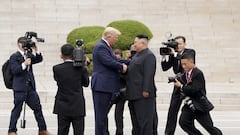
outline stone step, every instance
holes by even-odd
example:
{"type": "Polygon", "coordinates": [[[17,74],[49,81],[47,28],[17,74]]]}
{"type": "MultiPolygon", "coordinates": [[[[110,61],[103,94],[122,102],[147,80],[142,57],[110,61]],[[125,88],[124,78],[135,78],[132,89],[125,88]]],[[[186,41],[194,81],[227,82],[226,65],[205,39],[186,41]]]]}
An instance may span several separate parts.
{"type": "MultiPolygon", "coordinates": [[[[213,89],[212,91],[208,91],[208,97],[210,101],[214,104],[215,108],[215,110],[221,111],[228,110],[240,110],[240,92],[232,91],[226,91],[219,89],[216,91],[213,89]]],[[[164,89],[157,91],[157,102],[158,110],[165,111],[168,109],[170,101],[171,95],[171,91],[167,90],[164,90],[169,88],[171,90],[172,88],[168,86],[168,87],[165,85],[164,89]]],[[[39,91],[39,94],[42,106],[45,109],[49,109],[53,108],[54,100],[55,100],[56,88],[54,93],[54,91],[39,91]]],[[[12,91],[3,91],[2,89],[0,97],[0,109],[7,109],[11,110],[11,109],[13,105],[13,98],[12,91]]],[[[85,90],[84,88],[84,97],[85,95],[87,109],[93,109],[92,96],[92,94],[90,88],[86,88],[85,90]]]]}
{"type": "MultiPolygon", "coordinates": [[[[240,104],[230,104],[232,103],[226,104],[216,104],[215,102],[211,102],[213,103],[215,108],[213,109],[216,111],[227,111],[225,110],[232,111],[239,111],[240,109],[240,104]]],[[[13,108],[13,104],[12,102],[14,101],[8,101],[10,102],[1,103],[0,106],[0,110],[9,110],[9,111],[13,108]]],[[[157,110],[160,111],[167,111],[169,107],[169,104],[167,103],[157,103],[157,110]]],[[[42,108],[45,109],[53,110],[54,102],[54,101],[53,99],[50,103],[42,102],[42,101],[41,99],[42,108]]],[[[93,112],[93,105],[92,101],[90,102],[86,101],[86,107],[88,110],[92,110],[93,112]]],[[[126,107],[127,107],[127,103],[126,102],[126,107]]],[[[127,109],[129,108],[125,108],[127,109]]]]}

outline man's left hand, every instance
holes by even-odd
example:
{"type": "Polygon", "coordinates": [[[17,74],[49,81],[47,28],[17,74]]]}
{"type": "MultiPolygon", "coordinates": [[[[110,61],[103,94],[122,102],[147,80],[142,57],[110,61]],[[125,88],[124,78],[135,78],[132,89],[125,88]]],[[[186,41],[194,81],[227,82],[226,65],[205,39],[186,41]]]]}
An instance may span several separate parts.
{"type": "Polygon", "coordinates": [[[147,91],[143,91],[143,93],[142,93],[144,98],[150,97],[149,96],[149,92],[147,91]]]}

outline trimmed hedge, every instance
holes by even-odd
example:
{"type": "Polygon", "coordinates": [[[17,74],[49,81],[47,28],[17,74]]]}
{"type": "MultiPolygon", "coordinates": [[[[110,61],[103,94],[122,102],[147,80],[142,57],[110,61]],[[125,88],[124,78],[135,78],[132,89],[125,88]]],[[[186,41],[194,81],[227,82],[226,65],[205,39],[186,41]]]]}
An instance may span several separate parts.
{"type": "MultiPolygon", "coordinates": [[[[67,38],[67,42],[75,47],[76,45],[76,40],[79,39],[83,39],[84,44],[83,45],[83,49],[87,51],[87,52],[91,54],[86,54],[87,57],[92,61],[92,54],[91,53],[93,48],[102,36],[102,32],[103,32],[105,28],[101,26],[87,26],[83,27],[77,28],[73,30],[68,34],[67,38]]],[[[93,68],[93,66],[91,62],[87,69],[90,75],[91,75],[93,68]]]]}
{"type": "Polygon", "coordinates": [[[67,39],[67,43],[69,43],[75,46],[76,46],[76,43],[75,43],[77,39],[83,39],[84,44],[83,46],[84,50],[85,50],[91,53],[93,48],[95,45],[99,40],[102,36],[102,32],[103,32],[105,28],[101,26],[87,26],[83,27],[77,28],[73,30],[68,34],[67,39]]]}
{"type": "MultiPolygon", "coordinates": [[[[113,48],[117,48],[122,50],[126,50],[129,49],[130,44],[134,41],[135,36],[138,34],[144,34],[148,36],[150,40],[153,36],[152,33],[147,26],[140,22],[132,20],[118,20],[120,21],[116,21],[112,22],[106,26],[108,26],[113,27],[117,29],[122,33],[119,37],[118,41],[116,43],[113,47],[113,48]]],[[[102,35],[103,30],[104,32],[105,27],[99,26],[83,26],[85,27],[81,27],[74,29],[68,34],[67,39],[67,43],[72,44],[75,48],[76,44],[77,43],[75,43],[77,39],[83,39],[84,44],[82,48],[90,53],[85,55],[92,61],[92,51],[97,42],[101,39],[102,35]]],[[[88,71],[91,76],[93,66],[92,63],[88,66],[88,71]]]]}
{"type": "Polygon", "coordinates": [[[107,25],[108,26],[113,27],[119,30],[122,34],[120,35],[118,40],[113,47],[113,48],[117,48],[123,50],[124,50],[128,49],[130,44],[133,42],[136,35],[140,34],[144,34],[148,36],[150,40],[153,36],[152,33],[148,27],[142,23],[138,21],[132,20],[120,20],[118,21],[114,21],[107,25]]]}

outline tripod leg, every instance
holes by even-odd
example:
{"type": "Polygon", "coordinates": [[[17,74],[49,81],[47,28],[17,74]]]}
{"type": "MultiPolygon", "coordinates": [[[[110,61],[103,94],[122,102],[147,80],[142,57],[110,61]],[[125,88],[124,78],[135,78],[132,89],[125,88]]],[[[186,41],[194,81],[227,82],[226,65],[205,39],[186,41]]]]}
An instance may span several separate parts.
{"type": "Polygon", "coordinates": [[[24,102],[24,108],[23,113],[23,117],[21,121],[21,128],[25,128],[26,126],[25,114],[26,108],[26,102],[24,102]]]}

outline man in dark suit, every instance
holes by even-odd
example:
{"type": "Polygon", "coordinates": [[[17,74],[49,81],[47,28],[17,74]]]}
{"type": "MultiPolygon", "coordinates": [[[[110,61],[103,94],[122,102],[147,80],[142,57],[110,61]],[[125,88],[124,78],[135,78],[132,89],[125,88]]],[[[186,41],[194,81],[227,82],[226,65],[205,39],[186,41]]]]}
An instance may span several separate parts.
{"type": "Polygon", "coordinates": [[[17,120],[19,119],[22,108],[24,102],[33,110],[39,129],[39,135],[50,135],[50,134],[47,130],[47,128],[42,111],[42,108],[40,102],[38,93],[36,92],[36,88],[35,81],[32,68],[32,64],[35,64],[41,62],[43,58],[42,57],[41,53],[39,53],[37,49],[37,45],[33,46],[31,46],[27,43],[27,39],[24,37],[20,37],[18,40],[18,48],[19,48],[17,52],[11,55],[10,60],[11,69],[13,76],[13,83],[14,103],[14,107],[11,113],[10,123],[8,133],[8,135],[17,135],[17,127],[16,129],[17,120]],[[35,52],[30,52],[33,50],[35,52]]]}
{"type": "MultiPolygon", "coordinates": [[[[177,36],[176,38],[175,36],[175,41],[178,42],[178,45],[176,49],[170,48],[171,50],[171,52],[169,56],[167,61],[167,56],[163,56],[162,63],[161,61],[162,70],[165,71],[169,70],[172,66],[173,71],[175,74],[182,73],[184,72],[183,68],[182,68],[180,59],[183,54],[189,53],[193,55],[194,57],[194,63],[195,61],[195,52],[193,49],[189,49],[185,48],[186,46],[186,41],[185,37],[181,36],[177,36]]],[[[168,109],[168,114],[167,121],[165,129],[165,135],[174,135],[174,134],[176,127],[178,113],[182,102],[181,93],[180,95],[179,89],[178,87],[174,87],[171,98],[169,110],[168,109]]]]}
{"type": "Polygon", "coordinates": [[[95,135],[105,135],[109,134],[108,131],[108,115],[107,117],[110,107],[110,102],[113,94],[119,92],[120,84],[120,76],[119,72],[126,72],[127,68],[128,67],[124,64],[120,63],[115,56],[111,48],[115,43],[117,41],[118,37],[121,33],[117,29],[110,27],[108,27],[104,30],[102,38],[96,45],[93,50],[93,70],[91,82],[91,86],[92,90],[94,107],[95,115],[95,135]]]}
{"type": "Polygon", "coordinates": [[[53,71],[54,79],[57,83],[58,87],[57,95],[56,93],[54,108],[53,113],[57,114],[58,122],[58,135],[68,135],[69,131],[70,124],[72,123],[74,135],[83,135],[84,133],[84,128],[85,106],[85,101],[83,93],[83,86],[86,87],[89,85],[89,80],[88,73],[85,67],[74,67],[73,64],[73,52],[74,48],[71,44],[66,44],[61,47],[61,57],[64,61],[65,62],[54,66],[53,67],[53,71]]]}
{"type": "Polygon", "coordinates": [[[141,35],[137,35],[134,41],[134,46],[137,53],[135,55],[132,59],[128,67],[127,78],[126,76],[127,87],[127,91],[126,91],[128,102],[129,100],[129,106],[132,122],[132,128],[133,126],[132,134],[135,135],[152,135],[155,129],[154,128],[154,120],[156,113],[156,89],[155,82],[154,78],[156,70],[156,58],[154,54],[148,49],[148,38],[146,35],[140,34],[141,35]]]}
{"type": "MultiPolygon", "coordinates": [[[[115,135],[123,135],[123,122],[124,106],[126,102],[126,84],[125,75],[121,74],[120,75],[120,88],[119,99],[116,103],[115,110],[115,115],[114,113],[115,118],[116,130],[115,135]]],[[[118,59],[122,59],[122,51],[119,49],[114,49],[114,51],[113,51],[115,55],[118,59]]]]}
{"type": "Polygon", "coordinates": [[[175,86],[179,88],[180,88],[179,91],[184,94],[185,100],[184,104],[180,118],[179,123],[182,129],[190,135],[202,135],[202,133],[197,129],[196,128],[194,122],[195,118],[211,135],[222,135],[222,132],[217,128],[213,126],[213,122],[209,112],[209,111],[214,108],[210,106],[212,105],[206,104],[208,100],[206,97],[206,93],[205,82],[204,76],[201,70],[196,67],[195,66],[194,61],[194,57],[190,54],[184,54],[181,59],[181,63],[184,70],[185,71],[183,75],[181,80],[175,80],[175,86]],[[203,105],[204,109],[199,105],[203,105]]]}

